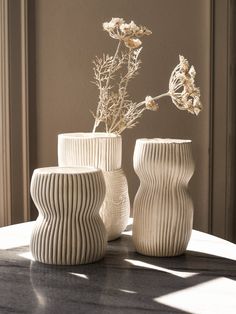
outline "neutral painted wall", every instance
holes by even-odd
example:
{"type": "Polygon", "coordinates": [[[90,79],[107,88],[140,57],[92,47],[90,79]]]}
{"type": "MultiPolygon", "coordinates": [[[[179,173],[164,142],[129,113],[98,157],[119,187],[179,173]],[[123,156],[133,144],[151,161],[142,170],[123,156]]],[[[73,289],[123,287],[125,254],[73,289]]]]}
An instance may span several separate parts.
{"type": "Polygon", "coordinates": [[[126,131],[123,135],[123,166],[126,172],[132,201],[139,184],[132,167],[132,158],[135,140],[142,137],[161,137],[188,138],[193,140],[193,152],[196,164],[196,170],[190,185],[195,207],[194,226],[199,229],[207,231],[208,227],[208,190],[209,178],[208,173],[209,123],[210,29],[210,0],[145,0],[121,0],[117,1],[105,0],[35,0],[35,6],[30,7],[31,15],[30,20],[32,24],[30,43],[31,51],[34,55],[31,59],[32,94],[31,101],[31,168],[53,165],[57,164],[57,134],[63,132],[91,131],[93,123],[93,119],[89,111],[96,108],[98,94],[95,86],[90,83],[93,78],[92,66],[91,62],[95,55],[100,55],[104,52],[113,53],[116,43],[102,31],[102,22],[106,21],[113,17],[123,17],[128,21],[132,19],[138,24],[146,25],[153,31],[152,35],[144,39],[144,48],[142,54],[142,68],[138,77],[132,83],[129,90],[134,99],[141,100],[147,95],[155,95],[166,91],[171,70],[178,63],[178,55],[182,54],[194,64],[197,71],[197,84],[201,88],[204,110],[197,118],[185,112],[181,112],[176,109],[169,99],[163,99],[160,103],[161,109],[157,112],[146,112],[140,123],[136,128],[126,131]]]}

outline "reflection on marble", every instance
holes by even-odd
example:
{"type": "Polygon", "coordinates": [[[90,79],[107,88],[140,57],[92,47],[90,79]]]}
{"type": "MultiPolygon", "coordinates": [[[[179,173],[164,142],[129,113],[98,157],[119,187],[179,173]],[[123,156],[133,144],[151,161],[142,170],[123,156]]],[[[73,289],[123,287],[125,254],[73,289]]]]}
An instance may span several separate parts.
{"type": "Polygon", "coordinates": [[[182,256],[167,258],[156,258],[139,255],[135,251],[131,238],[130,231],[126,231],[121,238],[108,244],[107,254],[103,260],[93,264],[73,266],[59,266],[47,265],[32,261],[28,247],[30,232],[34,223],[25,223],[20,230],[19,225],[0,229],[0,313],[35,313],[46,314],[63,313],[115,313],[209,313],[235,313],[236,305],[235,297],[236,293],[236,245],[200,232],[194,231],[188,247],[188,251],[182,256]],[[11,246],[3,245],[7,243],[10,237],[11,246]],[[13,240],[15,236],[16,242],[15,246],[13,240]]]}

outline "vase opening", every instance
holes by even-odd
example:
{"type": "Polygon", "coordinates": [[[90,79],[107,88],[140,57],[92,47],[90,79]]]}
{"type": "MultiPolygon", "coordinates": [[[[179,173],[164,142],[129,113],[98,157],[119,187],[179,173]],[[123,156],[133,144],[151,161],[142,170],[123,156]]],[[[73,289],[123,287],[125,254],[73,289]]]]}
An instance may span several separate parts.
{"type": "Polygon", "coordinates": [[[39,168],[35,170],[35,173],[46,174],[76,174],[91,173],[98,172],[98,169],[94,167],[47,167],[43,168],[39,168]]]}
{"type": "Polygon", "coordinates": [[[192,141],[188,139],[180,139],[164,138],[150,138],[152,139],[145,138],[141,138],[143,139],[138,139],[137,142],[147,143],[162,144],[178,144],[187,143],[191,143],[192,141]]]}
{"type": "Polygon", "coordinates": [[[77,133],[68,133],[60,134],[58,135],[65,138],[69,137],[70,138],[103,138],[117,138],[122,137],[119,135],[114,133],[98,132],[79,132],[77,133]]]}

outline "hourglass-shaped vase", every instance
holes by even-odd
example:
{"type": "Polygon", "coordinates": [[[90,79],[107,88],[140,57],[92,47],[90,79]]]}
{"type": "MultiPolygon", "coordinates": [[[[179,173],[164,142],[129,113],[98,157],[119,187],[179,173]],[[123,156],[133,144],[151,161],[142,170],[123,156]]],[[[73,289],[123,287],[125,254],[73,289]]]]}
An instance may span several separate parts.
{"type": "Polygon", "coordinates": [[[38,261],[49,264],[69,265],[90,263],[99,260],[104,256],[106,247],[107,240],[105,227],[99,214],[100,207],[103,201],[105,194],[105,184],[102,172],[98,169],[85,167],[83,168],[51,167],[47,168],[36,169],[33,174],[31,182],[31,195],[39,213],[31,239],[30,246],[33,257],[38,261]]]}
{"type": "Polygon", "coordinates": [[[134,203],[133,241],[137,252],[145,255],[154,256],[174,256],[182,254],[185,251],[191,235],[193,219],[193,203],[187,191],[188,183],[194,172],[194,165],[191,150],[191,140],[161,139],[137,139],[134,154],[134,169],[140,180],[140,186],[135,198],[134,203]]]}

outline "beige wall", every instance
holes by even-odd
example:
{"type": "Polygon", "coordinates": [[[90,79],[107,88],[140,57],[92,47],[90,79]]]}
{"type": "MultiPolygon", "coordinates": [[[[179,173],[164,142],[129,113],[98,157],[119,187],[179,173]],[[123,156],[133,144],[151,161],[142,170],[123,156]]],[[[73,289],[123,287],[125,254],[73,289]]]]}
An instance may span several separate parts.
{"type": "Polygon", "coordinates": [[[31,8],[31,19],[35,24],[35,37],[32,30],[31,48],[35,55],[31,62],[34,84],[31,108],[31,162],[32,168],[42,166],[55,165],[57,161],[57,134],[63,132],[90,131],[94,122],[88,110],[95,110],[97,102],[97,91],[95,86],[90,83],[93,75],[91,61],[95,55],[100,55],[104,52],[114,53],[115,43],[102,30],[101,23],[117,16],[146,25],[153,31],[152,35],[144,39],[144,48],[142,54],[142,68],[139,75],[130,87],[130,93],[134,99],[141,100],[147,95],[155,95],[166,91],[170,72],[178,61],[178,54],[183,54],[194,64],[197,71],[197,83],[201,88],[204,110],[198,118],[186,113],[178,111],[172,104],[170,99],[163,99],[160,103],[161,108],[159,112],[147,112],[135,129],[125,131],[123,135],[123,165],[128,178],[131,199],[132,201],[138,186],[138,180],[132,168],[132,158],[135,139],[142,137],[165,137],[188,138],[193,140],[193,152],[196,164],[196,170],[190,186],[195,206],[194,227],[207,231],[208,227],[208,192],[209,176],[208,172],[209,124],[210,30],[210,0],[145,0],[121,0],[117,1],[105,0],[35,0],[35,8],[31,8]]]}

